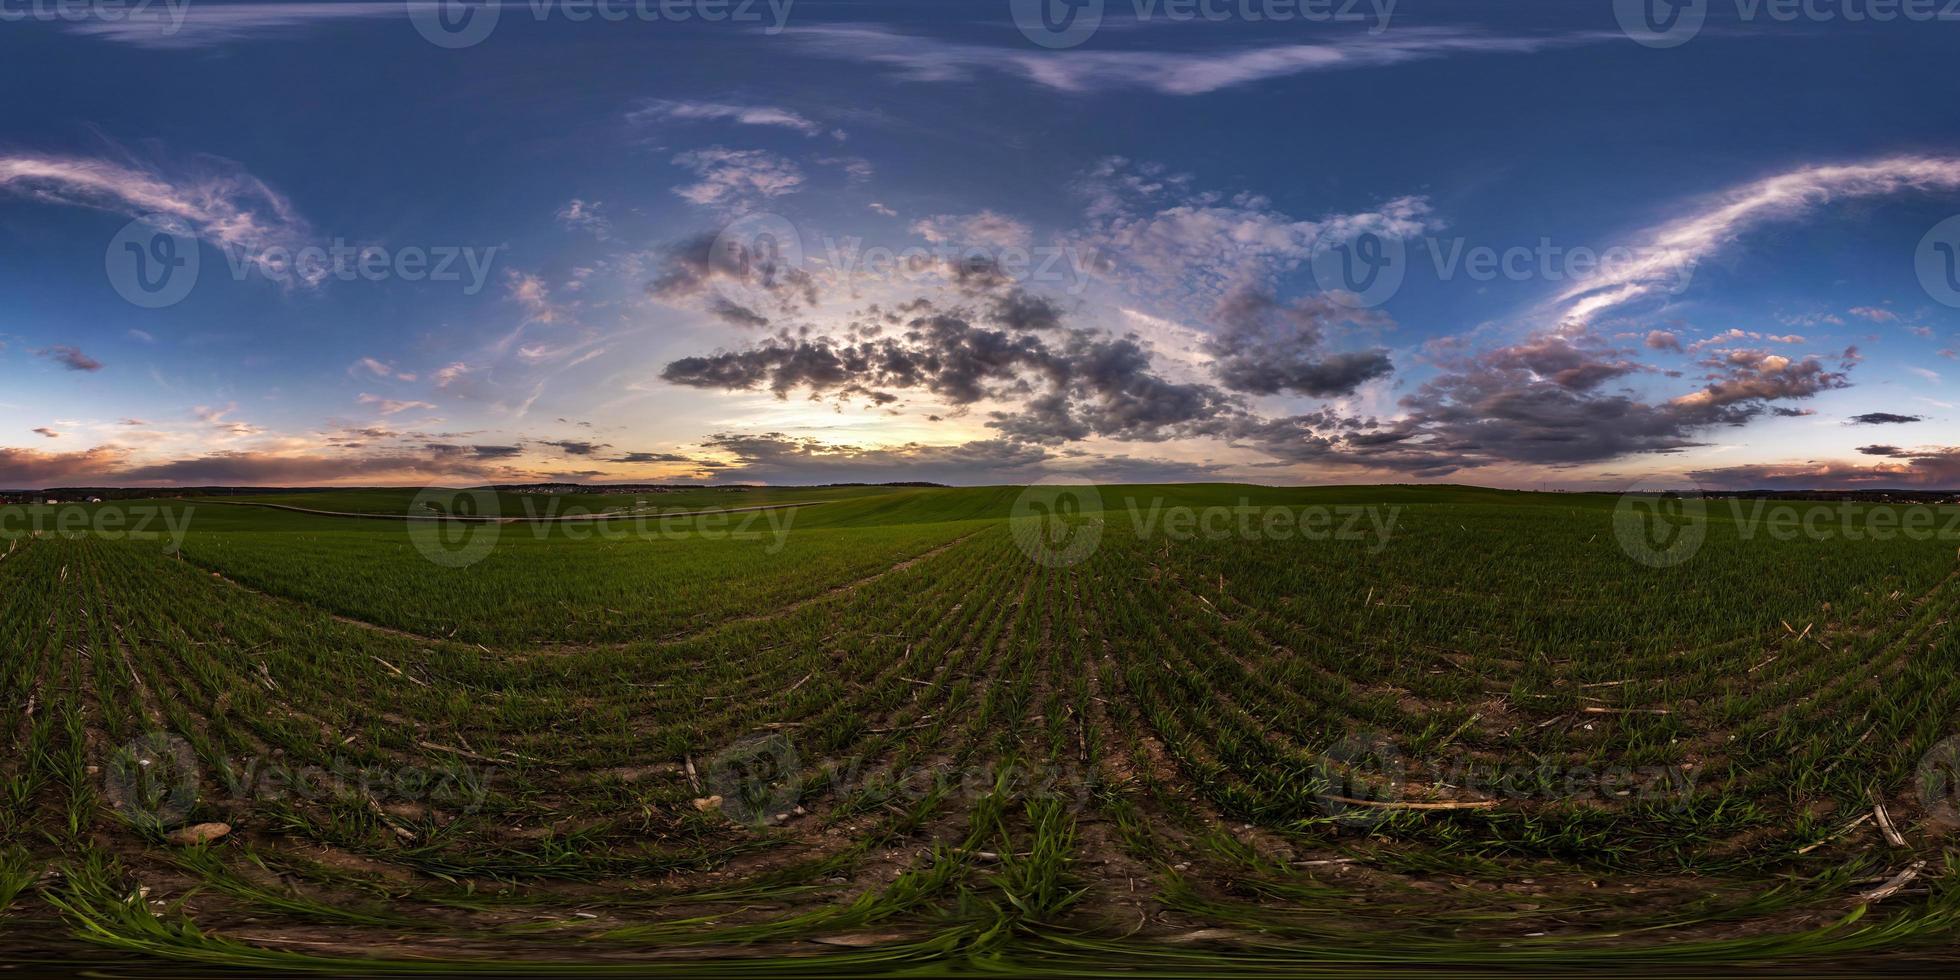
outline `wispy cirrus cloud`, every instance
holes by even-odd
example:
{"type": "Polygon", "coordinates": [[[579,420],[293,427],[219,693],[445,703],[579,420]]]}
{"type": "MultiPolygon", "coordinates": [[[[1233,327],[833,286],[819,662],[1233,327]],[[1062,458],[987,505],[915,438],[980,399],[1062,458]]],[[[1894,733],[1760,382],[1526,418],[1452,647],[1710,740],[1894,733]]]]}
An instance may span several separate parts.
{"type": "Polygon", "coordinates": [[[331,23],[402,18],[408,8],[434,5],[424,0],[409,0],[408,4],[367,0],[341,2],[247,3],[194,3],[189,0],[164,0],[150,7],[131,10],[121,18],[94,18],[63,23],[66,32],[139,48],[162,50],[198,49],[245,41],[289,37],[331,23]]]}
{"type": "Polygon", "coordinates": [[[413,409],[433,410],[436,406],[428,402],[415,400],[392,399],[370,393],[361,393],[356,400],[361,404],[373,406],[382,416],[391,416],[413,409]]]}
{"type": "Polygon", "coordinates": [[[1005,74],[1059,91],[1079,93],[1140,90],[1178,96],[1198,95],[1236,86],[1307,73],[1365,69],[1457,55],[1492,54],[1528,54],[1544,50],[1625,40],[1619,33],[1598,32],[1507,36],[1450,28],[1406,28],[1312,44],[1286,44],[1192,52],[1135,50],[1115,51],[1043,51],[949,41],[862,24],[807,26],[782,36],[818,55],[886,66],[908,80],[927,82],[966,82],[982,72],[1005,74]]]}
{"type": "MultiPolygon", "coordinates": [[[[744,125],[786,128],[813,137],[824,133],[826,126],[801,113],[777,106],[732,104],[714,102],[652,99],[644,102],[627,114],[628,123],[642,124],[663,121],[717,121],[744,125]]],[[[846,135],[840,130],[830,130],[835,139],[843,139],[846,135]]]]}
{"type": "Polygon", "coordinates": [[[1900,156],[1853,164],[1806,166],[1732,188],[1703,203],[1699,209],[1648,231],[1634,261],[1616,264],[1610,272],[1581,282],[1555,298],[1566,322],[1585,323],[1600,312],[1677,288],[1694,265],[1767,223],[1801,219],[1831,202],[1888,196],[1912,192],[1948,192],[1960,190],[1960,158],[1900,156]]]}
{"type": "Polygon", "coordinates": [[[0,191],[44,203],[91,208],[136,218],[161,217],[173,231],[182,231],[221,248],[237,250],[246,255],[261,256],[274,245],[296,250],[308,239],[307,224],[285,197],[231,162],[208,158],[200,160],[196,169],[178,175],[136,163],[83,157],[30,154],[0,155],[0,191]]]}

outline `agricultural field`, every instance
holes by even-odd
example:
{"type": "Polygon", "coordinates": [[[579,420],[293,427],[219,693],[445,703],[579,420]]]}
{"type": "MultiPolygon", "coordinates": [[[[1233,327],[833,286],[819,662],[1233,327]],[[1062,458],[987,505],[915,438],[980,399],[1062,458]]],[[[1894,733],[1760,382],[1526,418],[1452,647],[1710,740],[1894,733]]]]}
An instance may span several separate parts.
{"type": "Polygon", "coordinates": [[[1955,510],[1818,504],[1789,521],[1766,504],[1422,487],[1277,488],[1222,485],[747,491],[742,500],[786,506],[732,513],[705,495],[593,522],[530,521],[521,501],[494,500],[495,521],[407,520],[414,491],[138,502],[21,510],[0,531],[0,720],[14,749],[0,757],[0,938],[11,958],[132,972],[237,967],[259,971],[786,975],[982,970],[1121,975],[1349,973],[1376,964],[1481,970],[1913,963],[1960,940],[1960,783],[1955,510]]]}

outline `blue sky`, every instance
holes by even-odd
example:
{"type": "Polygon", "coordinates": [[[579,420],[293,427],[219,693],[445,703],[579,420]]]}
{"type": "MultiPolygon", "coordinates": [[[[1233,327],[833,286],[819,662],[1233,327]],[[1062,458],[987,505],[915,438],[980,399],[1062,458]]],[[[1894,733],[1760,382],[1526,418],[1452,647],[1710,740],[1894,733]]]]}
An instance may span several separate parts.
{"type": "Polygon", "coordinates": [[[1698,31],[1633,39],[1613,2],[1239,4],[1102,3],[1099,27],[1064,47],[1016,2],[617,4],[609,21],[573,2],[503,3],[484,37],[442,33],[436,2],[155,3],[138,12],[0,0],[0,74],[15,93],[0,139],[0,485],[933,480],[1016,484],[1047,476],[1315,483],[1438,480],[1512,486],[1960,485],[1960,296],[1952,286],[1960,215],[1960,106],[1950,62],[1960,20],[1864,17],[1891,8],[1850,0],[1790,8],[1710,0],[1698,31]]]}

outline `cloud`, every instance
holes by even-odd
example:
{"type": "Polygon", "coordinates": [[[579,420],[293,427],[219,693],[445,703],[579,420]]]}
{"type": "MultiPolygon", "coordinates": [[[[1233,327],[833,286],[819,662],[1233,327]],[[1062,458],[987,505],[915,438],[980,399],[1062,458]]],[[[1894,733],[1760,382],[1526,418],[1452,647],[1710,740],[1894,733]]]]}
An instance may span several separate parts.
{"type": "Polygon", "coordinates": [[[715,146],[681,153],[673,158],[673,162],[694,172],[699,179],[694,183],[673,188],[673,192],[691,203],[738,212],[749,210],[769,199],[796,192],[804,182],[803,172],[789,159],[765,150],[737,150],[715,146]]]}
{"type": "Polygon", "coordinates": [[[362,357],[349,367],[349,372],[356,374],[364,372],[380,379],[393,379],[405,381],[414,381],[417,377],[414,373],[399,371],[390,364],[373,357],[362,357]]]}
{"type": "Polygon", "coordinates": [[[1900,318],[1895,312],[1880,308],[1863,306],[1851,308],[1848,312],[1853,315],[1875,322],[1897,322],[1900,318]]]}
{"type": "Polygon", "coordinates": [[[1886,462],[1805,462],[1754,464],[1693,470],[1688,475],[1700,485],[1710,488],[1766,489],[1949,488],[1960,487],[1960,447],[1934,447],[1917,450],[1904,450],[1890,446],[1862,446],[1860,453],[1887,458],[1886,462]]]}
{"type": "Polygon", "coordinates": [[[989,210],[983,210],[975,213],[962,215],[942,214],[919,219],[911,225],[911,232],[934,244],[947,244],[966,247],[985,246],[996,248],[1025,247],[1031,240],[1031,231],[1021,222],[989,210]]]}
{"type": "Polygon", "coordinates": [[[237,409],[235,404],[228,404],[222,408],[199,405],[192,409],[192,415],[207,425],[230,435],[242,437],[258,435],[264,432],[264,428],[250,423],[227,419],[228,415],[237,409]]]}
{"type": "Polygon", "coordinates": [[[1009,482],[1019,478],[1031,478],[1037,466],[1050,457],[1044,449],[1000,440],[985,440],[939,446],[910,443],[895,446],[867,447],[834,444],[772,432],[759,434],[717,434],[704,441],[705,448],[735,457],[719,474],[726,480],[785,483],[850,482],[934,482],[957,483],[1009,482]]]}
{"type": "Polygon", "coordinates": [[[61,433],[49,427],[37,427],[31,431],[50,439],[60,438],[61,433]]]}
{"type": "Polygon", "coordinates": [[[554,214],[561,225],[569,229],[584,230],[602,239],[607,237],[611,230],[611,222],[604,214],[601,202],[593,201],[589,202],[578,198],[572,198],[554,214]]]}
{"type": "Polygon", "coordinates": [[[1847,424],[1871,425],[1884,424],[1906,424],[1924,421],[1924,417],[1883,412],[1873,412],[1849,417],[1847,424]]]}
{"type": "Polygon", "coordinates": [[[1737,350],[1705,362],[1719,371],[1702,390],[1675,398],[1670,404],[1692,408],[1718,408],[1742,402],[1807,398],[1825,390],[1848,387],[1844,373],[1830,371],[1813,357],[1797,361],[1785,356],[1757,350],[1737,350]]]}
{"type": "Polygon", "coordinates": [[[134,164],[87,158],[18,154],[0,156],[0,190],[41,202],[93,208],[135,218],[159,217],[164,230],[191,235],[219,247],[236,251],[262,264],[265,251],[278,246],[292,251],[304,246],[309,231],[288,200],[256,178],[225,161],[203,160],[197,172],[173,176],[134,164]]]}
{"type": "Polygon", "coordinates": [[[104,364],[75,347],[66,345],[58,345],[34,350],[35,355],[55,361],[68,370],[82,372],[95,372],[101,370],[104,364]]]}
{"type": "Polygon", "coordinates": [[[1678,289],[1696,264],[1766,223],[1798,219],[1831,202],[1918,192],[1939,192],[1960,189],[1960,159],[1902,156],[1852,164],[1807,166],[1735,187],[1702,203],[1696,211],[1647,231],[1633,261],[1601,266],[1601,274],[1584,280],[1556,297],[1566,320],[1583,324],[1604,310],[1678,289]]]}
{"type": "Polygon", "coordinates": [[[1243,287],[1225,298],[1214,313],[1218,329],[1206,342],[1206,349],[1215,359],[1213,370],[1225,388],[1264,396],[1287,392],[1314,397],[1350,395],[1362,383],[1391,374],[1393,368],[1386,351],[1379,349],[1348,353],[1327,353],[1322,346],[1328,328],[1341,324],[1378,327],[1393,325],[1384,314],[1349,307],[1328,294],[1316,294],[1282,306],[1266,293],[1243,287]]]}
{"type": "Polygon", "coordinates": [[[433,410],[436,406],[425,401],[392,399],[368,393],[361,393],[356,400],[361,404],[374,406],[382,416],[390,416],[414,409],[433,410]]]}
{"type": "Polygon", "coordinates": [[[684,455],[669,453],[643,452],[628,452],[618,456],[607,459],[608,462],[630,464],[669,463],[692,463],[696,461],[684,455]]]}
{"type": "Polygon", "coordinates": [[[1644,340],[1644,344],[1648,349],[1681,353],[1683,349],[1678,335],[1672,332],[1659,330],[1653,330],[1648,333],[1644,340]]]}
{"type": "MultiPolygon", "coordinates": [[[[119,18],[94,18],[64,22],[61,27],[70,33],[141,48],[172,50],[207,48],[237,42],[293,36],[310,28],[336,22],[400,18],[405,8],[401,2],[304,2],[203,4],[183,2],[130,5],[119,18]]],[[[408,7],[429,6],[433,0],[409,0],[408,7]]]]}
{"type": "Polygon", "coordinates": [[[127,486],[295,486],[402,481],[475,480],[521,477],[521,471],[488,467],[475,460],[425,452],[404,451],[366,454],[346,452],[322,453],[219,452],[190,457],[145,462],[136,460],[126,447],[107,446],[69,453],[53,453],[0,447],[0,486],[43,487],[62,485],[127,486]]]}
{"type": "Polygon", "coordinates": [[[460,445],[445,443],[431,442],[423,444],[423,448],[439,457],[448,458],[459,457],[480,460],[495,460],[514,458],[524,452],[522,445],[460,445]]]}
{"type": "Polygon", "coordinates": [[[516,269],[507,269],[505,276],[506,296],[525,310],[527,323],[556,323],[568,318],[571,308],[554,302],[551,297],[549,288],[541,276],[516,269]]]}
{"type": "Polygon", "coordinates": [[[737,236],[727,237],[705,232],[670,245],[660,251],[660,271],[645,289],[650,296],[667,303],[697,303],[711,315],[737,326],[756,327],[768,325],[769,317],[756,309],[763,305],[782,315],[793,315],[819,302],[821,292],[816,278],[779,251],[751,251],[751,244],[737,236]],[[743,303],[729,297],[726,290],[745,296],[743,303]]]}
{"type": "MultiPolygon", "coordinates": [[[[810,137],[823,134],[824,126],[797,112],[774,106],[742,105],[696,101],[662,100],[645,101],[627,115],[628,122],[641,123],[664,120],[701,121],[726,121],[744,125],[788,128],[810,137]]],[[[835,131],[836,138],[843,138],[842,131],[835,131]]]]}
{"type": "Polygon", "coordinates": [[[1171,173],[1159,166],[1113,157],[1098,162],[1076,187],[1087,200],[1088,227],[1076,246],[1102,272],[1141,294],[1183,304],[1188,315],[1207,315],[1229,292],[1249,286],[1271,290],[1278,276],[1290,273],[1331,245],[1365,232],[1405,240],[1442,227],[1425,197],[1407,196],[1389,199],[1370,211],[1330,214],[1314,219],[1299,218],[1274,209],[1266,198],[1248,194],[1225,195],[1191,189],[1188,175],[1171,173]]]}
{"type": "Polygon", "coordinates": [[[1599,32],[1528,36],[1499,36],[1451,28],[1405,27],[1379,34],[1350,36],[1317,44],[1281,44],[1194,52],[1077,50],[1060,52],[970,44],[900,33],[876,25],[812,25],[783,36],[816,55],[885,66],[907,81],[967,83],[983,72],[1003,74],[1059,91],[1073,93],[1144,91],[1173,96],[1189,96],[1306,73],[1365,69],[1463,54],[1525,54],[1551,49],[1624,40],[1621,35],[1599,32]]]}
{"type": "Polygon", "coordinates": [[[558,448],[568,455],[583,456],[592,456],[600,449],[607,448],[606,444],[587,441],[564,440],[542,441],[539,444],[558,448]]]}

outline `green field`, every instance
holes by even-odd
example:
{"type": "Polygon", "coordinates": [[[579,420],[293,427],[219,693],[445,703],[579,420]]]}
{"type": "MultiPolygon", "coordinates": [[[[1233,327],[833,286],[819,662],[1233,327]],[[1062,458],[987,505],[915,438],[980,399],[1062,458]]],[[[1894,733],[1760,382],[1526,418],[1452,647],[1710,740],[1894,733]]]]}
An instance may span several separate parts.
{"type": "MultiPolygon", "coordinates": [[[[0,525],[0,712],[16,750],[0,758],[0,942],[52,960],[285,970],[777,974],[970,971],[1329,974],[1394,963],[1500,971],[1604,965],[1713,969],[1739,962],[1849,964],[1950,945],[1960,936],[1960,883],[1951,860],[1960,706],[1954,510],[1833,507],[1790,532],[1758,503],[1707,501],[1692,557],[1658,568],[1625,543],[1627,503],[1610,496],[1428,487],[1277,488],[1188,484],[1069,490],[852,488],[656,495],[657,508],[723,512],[568,523],[372,520],[198,499],[19,509],[0,525]],[[217,821],[231,832],[208,844],[179,843],[182,828],[217,821]],[[727,514],[728,501],[805,506],[727,514]]],[[[404,515],[413,491],[265,496],[296,508],[404,515]]],[[[499,517],[531,516],[523,500],[498,500],[499,517]]],[[[633,509],[635,500],[592,497],[588,507],[633,509]]]]}

